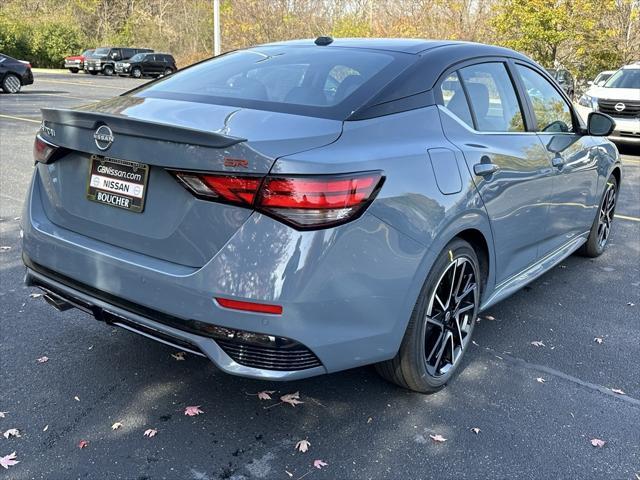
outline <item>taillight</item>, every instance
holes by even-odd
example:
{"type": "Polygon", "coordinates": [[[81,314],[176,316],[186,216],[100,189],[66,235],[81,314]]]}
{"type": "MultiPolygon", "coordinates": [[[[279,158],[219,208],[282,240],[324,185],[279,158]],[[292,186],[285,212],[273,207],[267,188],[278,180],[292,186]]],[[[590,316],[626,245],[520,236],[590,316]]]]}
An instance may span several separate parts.
{"type": "Polygon", "coordinates": [[[282,306],[278,305],[259,303],[235,300],[216,297],[216,302],[221,306],[229,309],[259,313],[264,313],[277,315],[281,315],[283,310],[282,306]]]}
{"type": "Polygon", "coordinates": [[[45,163],[45,164],[50,163],[57,158],[56,152],[59,150],[59,147],[43,139],[40,135],[36,135],[34,143],[33,150],[34,159],[38,162],[45,163]]]}
{"type": "Polygon", "coordinates": [[[374,198],[381,186],[384,178],[380,172],[367,172],[339,175],[297,176],[268,176],[264,177],[208,174],[193,172],[179,172],[170,172],[190,191],[199,198],[226,203],[230,203],[253,208],[299,229],[314,229],[337,225],[357,218],[374,198]]]}

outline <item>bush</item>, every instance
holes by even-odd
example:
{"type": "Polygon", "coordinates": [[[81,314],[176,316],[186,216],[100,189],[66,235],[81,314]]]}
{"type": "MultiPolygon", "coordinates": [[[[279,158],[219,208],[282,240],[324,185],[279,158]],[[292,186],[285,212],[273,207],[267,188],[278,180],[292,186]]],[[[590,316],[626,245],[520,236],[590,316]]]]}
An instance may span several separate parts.
{"type": "Polygon", "coordinates": [[[41,67],[51,67],[55,68],[63,66],[64,58],[69,55],[78,53],[84,48],[84,41],[83,36],[78,27],[61,22],[44,22],[32,29],[32,33],[29,44],[31,57],[27,58],[34,66],[41,67]]]}

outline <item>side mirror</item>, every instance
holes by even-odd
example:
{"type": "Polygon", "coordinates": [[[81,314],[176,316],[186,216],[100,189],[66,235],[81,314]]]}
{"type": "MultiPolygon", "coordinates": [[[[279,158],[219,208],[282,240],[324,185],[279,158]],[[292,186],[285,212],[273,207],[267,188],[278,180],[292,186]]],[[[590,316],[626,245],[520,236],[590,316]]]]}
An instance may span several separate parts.
{"type": "Polygon", "coordinates": [[[608,136],[614,131],[615,127],[615,121],[609,116],[605,114],[598,112],[591,112],[588,117],[587,124],[587,131],[589,135],[594,136],[608,136]]]}

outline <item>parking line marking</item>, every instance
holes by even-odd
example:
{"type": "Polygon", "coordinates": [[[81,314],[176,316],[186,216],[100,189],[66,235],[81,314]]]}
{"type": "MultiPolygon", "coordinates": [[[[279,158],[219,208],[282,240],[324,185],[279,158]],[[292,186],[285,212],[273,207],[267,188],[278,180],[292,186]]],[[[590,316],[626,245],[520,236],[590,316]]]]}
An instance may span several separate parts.
{"type": "Polygon", "coordinates": [[[0,114],[0,117],[5,118],[11,119],[24,121],[29,122],[36,123],[40,124],[41,122],[40,120],[36,120],[27,118],[14,116],[2,114],[0,114]]]}
{"type": "Polygon", "coordinates": [[[623,220],[633,221],[636,222],[640,222],[640,218],[636,217],[626,216],[625,215],[615,214],[614,216],[615,218],[619,218],[623,220]]]}
{"type": "Polygon", "coordinates": [[[630,163],[640,165],[640,160],[627,159],[623,159],[622,161],[623,165],[630,163]]]}
{"type": "Polygon", "coordinates": [[[68,81],[52,80],[38,79],[38,82],[56,83],[59,84],[77,85],[94,88],[100,88],[120,90],[122,91],[131,89],[129,87],[118,87],[107,85],[98,85],[87,82],[72,82],[68,81]]]}

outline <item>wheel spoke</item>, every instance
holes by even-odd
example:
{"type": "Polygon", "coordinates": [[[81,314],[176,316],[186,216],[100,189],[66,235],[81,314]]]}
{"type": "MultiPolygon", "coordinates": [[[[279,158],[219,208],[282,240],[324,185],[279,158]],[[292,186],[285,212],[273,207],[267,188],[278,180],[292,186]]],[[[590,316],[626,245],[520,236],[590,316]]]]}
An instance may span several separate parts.
{"type": "Polygon", "coordinates": [[[444,330],[443,330],[439,332],[439,334],[438,338],[432,347],[431,351],[427,357],[427,362],[428,364],[438,347],[441,347],[438,351],[442,350],[443,340],[445,334],[444,330]]]}
{"type": "Polygon", "coordinates": [[[436,373],[438,372],[439,368],[438,368],[442,360],[443,354],[446,348],[449,343],[449,340],[452,336],[451,332],[447,332],[441,342],[441,346],[440,348],[435,362],[434,367],[436,373]]]}

